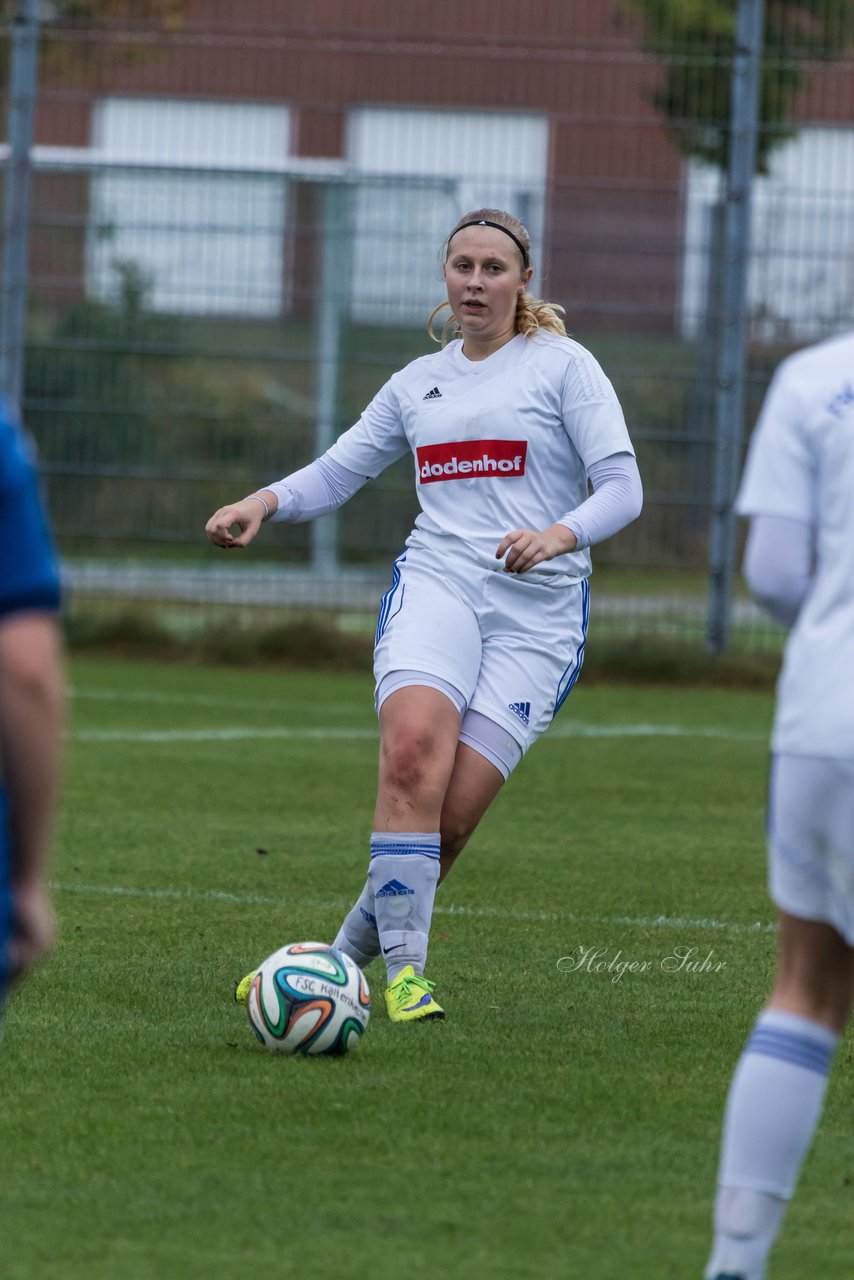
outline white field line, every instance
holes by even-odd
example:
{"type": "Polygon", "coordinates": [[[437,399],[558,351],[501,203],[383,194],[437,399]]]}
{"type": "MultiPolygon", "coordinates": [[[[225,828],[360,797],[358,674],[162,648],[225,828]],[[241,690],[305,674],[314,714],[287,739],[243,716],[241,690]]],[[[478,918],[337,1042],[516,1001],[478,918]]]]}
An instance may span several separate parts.
{"type": "MultiPolygon", "coordinates": [[[[432,911],[436,915],[455,916],[526,923],[552,923],[578,925],[615,926],[685,930],[712,931],[735,934],[771,933],[776,931],[776,925],[759,921],[749,924],[709,919],[694,919],[662,915],[646,917],[624,915],[602,916],[577,914],[570,912],[537,912],[491,907],[475,907],[437,904],[432,911]]],[[[211,902],[253,907],[258,906],[340,913],[349,909],[352,904],[344,899],[321,902],[296,902],[292,900],[250,893],[242,894],[216,890],[184,890],[135,888],[117,885],[98,885],[51,882],[51,891],[60,894],[190,902],[211,902]]]]}
{"type": "MultiPolygon", "coordinates": [[[[207,707],[228,709],[257,710],[269,712],[286,709],[288,704],[285,700],[272,698],[248,698],[237,695],[197,694],[176,691],[171,693],[134,689],[98,689],[73,686],[70,690],[70,696],[76,700],[87,701],[146,704],[155,705],[207,707]]],[[[355,708],[370,705],[370,694],[366,693],[365,699],[359,704],[348,704],[355,708]]]]}
{"type": "MultiPolygon", "coordinates": [[[[219,728],[159,730],[107,729],[73,730],[69,737],[78,742],[127,742],[131,743],[186,742],[292,739],[321,741],[376,739],[377,728],[282,726],[267,728],[259,726],[230,726],[219,728]]],[[[769,731],[738,730],[728,726],[686,726],[675,724],[642,723],[607,725],[576,720],[566,715],[548,730],[546,739],[675,737],[766,743],[769,738],[769,731]]],[[[285,711],[286,707],[270,700],[199,694],[176,693],[172,694],[141,690],[91,689],[75,687],[71,694],[75,699],[158,705],[203,707],[246,710],[285,711]]]]}
{"type": "Polygon", "coordinates": [[[331,740],[362,740],[375,739],[377,735],[376,729],[318,728],[307,727],[295,728],[230,727],[218,729],[132,730],[72,730],[68,736],[72,741],[84,743],[105,743],[124,742],[133,744],[182,742],[199,743],[257,739],[261,740],[292,739],[324,742],[331,740]]]}
{"type": "MultiPolygon", "coordinates": [[[[377,738],[377,728],[315,727],[287,727],[233,726],[218,728],[153,730],[115,729],[87,729],[73,730],[68,734],[71,740],[82,743],[105,743],[124,742],[133,744],[187,742],[200,743],[245,740],[283,740],[320,741],[372,740],[377,738]]],[[[574,721],[549,729],[545,739],[610,738],[643,738],[658,737],[767,743],[769,735],[753,731],[711,726],[701,727],[646,723],[613,725],[604,725],[574,721]]]]}

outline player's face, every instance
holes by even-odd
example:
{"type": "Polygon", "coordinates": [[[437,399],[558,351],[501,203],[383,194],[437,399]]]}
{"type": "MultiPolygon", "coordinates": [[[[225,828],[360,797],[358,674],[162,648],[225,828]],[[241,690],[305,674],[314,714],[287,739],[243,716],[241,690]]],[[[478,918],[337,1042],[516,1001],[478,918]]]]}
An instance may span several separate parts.
{"type": "Polygon", "coordinates": [[[517,299],[527,286],[532,274],[531,268],[523,269],[519,252],[511,239],[497,228],[475,226],[462,229],[452,237],[444,272],[450,305],[462,331],[464,352],[472,358],[481,358],[498,349],[514,336],[517,299]]]}

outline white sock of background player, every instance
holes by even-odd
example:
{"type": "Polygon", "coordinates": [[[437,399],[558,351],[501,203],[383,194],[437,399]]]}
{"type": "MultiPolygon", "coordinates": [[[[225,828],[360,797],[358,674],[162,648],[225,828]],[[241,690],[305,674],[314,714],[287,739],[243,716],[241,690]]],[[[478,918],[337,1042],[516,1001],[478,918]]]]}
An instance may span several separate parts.
{"type": "Polygon", "coordinates": [[[821,1113],[831,1062],[839,1037],[827,1026],[783,1010],[767,1009],[760,1014],[733,1077],[726,1110],[715,1215],[715,1244],[705,1274],[711,1280],[722,1274],[740,1276],[747,1280],[763,1280],[769,1251],[781,1227],[784,1213],[821,1113]]]}

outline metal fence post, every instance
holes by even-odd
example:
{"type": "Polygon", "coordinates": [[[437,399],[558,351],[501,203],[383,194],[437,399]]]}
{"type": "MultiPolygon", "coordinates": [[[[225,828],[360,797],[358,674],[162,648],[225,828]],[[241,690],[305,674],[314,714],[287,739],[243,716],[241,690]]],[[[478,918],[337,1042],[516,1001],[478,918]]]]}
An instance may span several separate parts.
{"type": "Polygon", "coordinates": [[[724,253],[715,406],[715,458],[708,599],[707,650],[714,655],[727,647],[731,621],[736,535],[735,498],[741,461],[746,363],[748,270],[750,250],[751,198],[757,146],[765,0],[739,0],[733,64],[728,162],[724,214],[724,253]]]}
{"type": "Polygon", "coordinates": [[[9,109],[8,120],[9,150],[5,176],[4,233],[2,280],[0,287],[0,392],[13,412],[19,415],[21,407],[25,346],[31,168],[30,155],[33,138],[37,83],[37,65],[40,0],[15,0],[12,25],[9,109]]]}
{"type": "MultiPolygon", "coordinates": [[[[330,181],[320,185],[321,221],[321,262],[316,337],[316,416],[314,456],[321,456],[337,437],[337,417],[340,370],[341,320],[349,285],[350,229],[348,225],[348,189],[345,183],[330,181]]],[[[311,563],[314,570],[327,577],[338,570],[338,514],[334,512],[311,524],[311,563]]]]}

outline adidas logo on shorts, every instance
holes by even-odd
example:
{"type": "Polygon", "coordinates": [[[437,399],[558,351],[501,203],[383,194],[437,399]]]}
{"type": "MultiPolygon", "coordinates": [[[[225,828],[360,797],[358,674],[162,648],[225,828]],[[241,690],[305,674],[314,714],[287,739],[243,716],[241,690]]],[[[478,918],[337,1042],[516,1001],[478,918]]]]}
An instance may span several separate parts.
{"type": "Polygon", "coordinates": [[[442,398],[442,394],[438,388],[439,387],[434,387],[423,396],[423,400],[431,400],[439,398],[442,398]]]}
{"type": "Polygon", "coordinates": [[[516,715],[521,720],[524,725],[529,726],[531,706],[530,702],[517,702],[508,705],[508,709],[516,715]]]}

